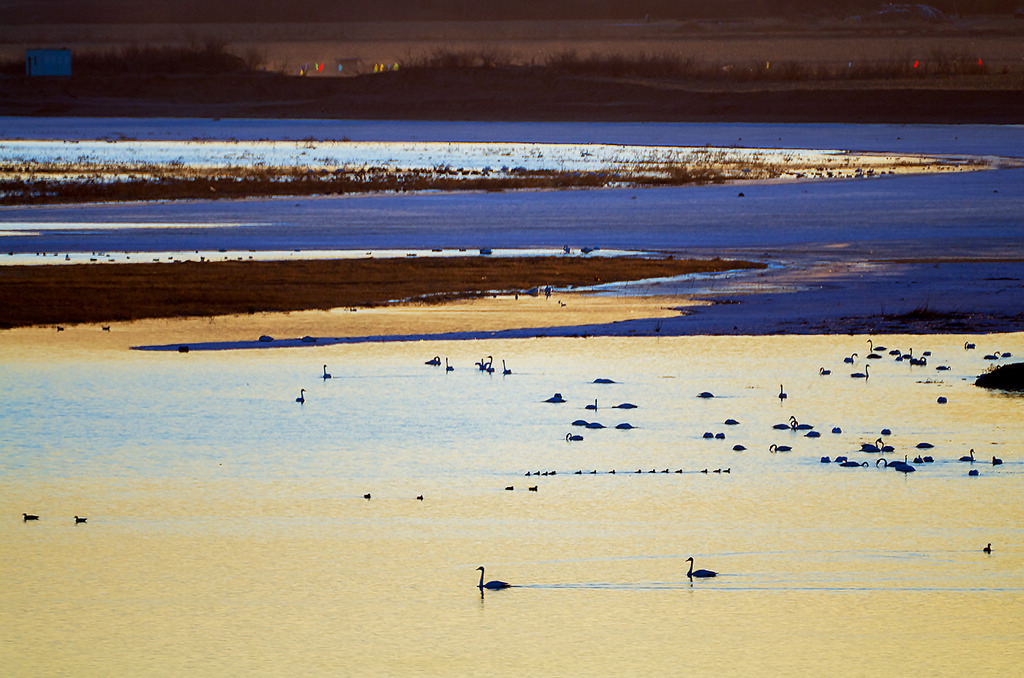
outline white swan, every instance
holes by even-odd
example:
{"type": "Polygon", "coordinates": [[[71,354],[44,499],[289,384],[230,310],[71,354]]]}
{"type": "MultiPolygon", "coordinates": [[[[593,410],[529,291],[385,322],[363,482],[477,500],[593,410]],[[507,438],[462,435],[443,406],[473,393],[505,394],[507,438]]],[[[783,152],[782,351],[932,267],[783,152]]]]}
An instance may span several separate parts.
{"type": "Polygon", "coordinates": [[[478,586],[481,590],[485,589],[494,590],[509,588],[511,585],[506,582],[498,580],[494,580],[484,583],[484,566],[476,568],[481,572],[480,579],[478,586]]]}

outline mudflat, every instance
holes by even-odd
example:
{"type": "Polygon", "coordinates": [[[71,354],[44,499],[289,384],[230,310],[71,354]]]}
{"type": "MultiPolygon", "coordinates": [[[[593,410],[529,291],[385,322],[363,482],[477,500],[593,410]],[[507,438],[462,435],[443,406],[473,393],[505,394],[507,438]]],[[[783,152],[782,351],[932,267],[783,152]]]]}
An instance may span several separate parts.
{"type": "Polygon", "coordinates": [[[22,266],[0,267],[0,328],[61,323],[73,324],[187,316],[203,316],[376,306],[401,301],[437,303],[495,292],[543,294],[542,286],[588,286],[611,282],[765,267],[757,263],[719,259],[698,260],[692,259],[620,257],[508,257],[464,256],[458,257],[247,262],[205,262],[22,266]]]}

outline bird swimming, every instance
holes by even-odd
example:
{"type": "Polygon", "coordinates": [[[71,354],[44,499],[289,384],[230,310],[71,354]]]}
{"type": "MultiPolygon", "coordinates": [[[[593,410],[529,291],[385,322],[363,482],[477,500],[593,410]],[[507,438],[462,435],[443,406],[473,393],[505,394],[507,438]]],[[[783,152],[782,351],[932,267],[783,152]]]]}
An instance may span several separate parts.
{"type": "Polygon", "coordinates": [[[973,448],[969,451],[969,455],[960,456],[959,461],[964,462],[968,462],[972,463],[975,461],[974,452],[973,448]]]}
{"type": "Polygon", "coordinates": [[[707,578],[716,577],[718,573],[716,572],[704,569],[693,570],[694,561],[692,557],[688,557],[687,560],[690,563],[687,575],[692,581],[692,577],[707,578]]]}
{"type": "Polygon", "coordinates": [[[324,380],[333,378],[331,374],[327,372],[326,365],[323,365],[323,373],[322,377],[324,380]]]}
{"type": "Polygon", "coordinates": [[[854,353],[849,356],[844,358],[844,363],[849,364],[853,364],[857,355],[858,354],[854,353]]]}
{"type": "Polygon", "coordinates": [[[987,546],[982,549],[984,553],[990,554],[992,552],[991,543],[988,543],[987,546]]]}
{"type": "Polygon", "coordinates": [[[582,435],[567,433],[565,437],[567,442],[580,441],[584,439],[582,435]]]}
{"type": "Polygon", "coordinates": [[[440,356],[436,356],[431,359],[425,362],[424,364],[433,366],[437,366],[440,365],[440,356]]]}
{"type": "Polygon", "coordinates": [[[511,369],[507,368],[505,364],[505,360],[503,358],[502,362],[503,368],[503,375],[511,375],[512,373],[511,369]]]}
{"type": "Polygon", "coordinates": [[[23,522],[34,521],[38,521],[39,517],[38,515],[23,513],[23,522]]]}
{"type": "Polygon", "coordinates": [[[819,375],[823,376],[827,376],[831,374],[831,370],[829,370],[823,367],[819,367],[819,375]]]}
{"type": "Polygon", "coordinates": [[[545,400],[545,402],[552,403],[564,403],[565,401],[561,393],[555,393],[553,396],[545,400]]]}
{"type": "Polygon", "coordinates": [[[869,379],[869,370],[867,365],[864,366],[864,372],[859,372],[851,373],[850,376],[852,378],[858,378],[869,379]]]}
{"type": "Polygon", "coordinates": [[[296,402],[302,404],[305,402],[304,393],[304,389],[300,389],[300,395],[297,399],[296,397],[296,402]]]}
{"type": "Polygon", "coordinates": [[[593,404],[589,404],[585,406],[585,409],[590,410],[594,410],[595,412],[598,408],[598,399],[595,399],[594,403],[593,404]]]}
{"type": "Polygon", "coordinates": [[[88,522],[86,517],[80,517],[76,515],[74,518],[75,524],[80,524],[88,522]]]}
{"type": "Polygon", "coordinates": [[[445,357],[445,362],[446,372],[449,372],[454,370],[453,366],[449,364],[449,361],[447,357],[445,357]]]}
{"type": "Polygon", "coordinates": [[[494,580],[484,583],[484,575],[485,571],[483,565],[477,568],[481,573],[478,588],[482,589],[497,590],[511,587],[510,583],[498,580],[494,580]]]}
{"type": "Polygon", "coordinates": [[[788,398],[788,394],[786,393],[785,392],[782,384],[780,384],[780,391],[777,397],[781,400],[779,401],[784,400],[788,398]]]}

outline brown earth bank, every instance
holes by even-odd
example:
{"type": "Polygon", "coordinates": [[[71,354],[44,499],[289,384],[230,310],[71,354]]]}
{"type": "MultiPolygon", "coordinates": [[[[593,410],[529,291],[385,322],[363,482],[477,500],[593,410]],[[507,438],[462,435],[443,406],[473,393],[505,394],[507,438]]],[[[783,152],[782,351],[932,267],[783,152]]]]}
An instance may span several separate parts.
{"type": "Polygon", "coordinates": [[[496,291],[523,292],[542,286],[588,286],[603,283],[750,268],[764,268],[763,264],[742,261],[623,257],[534,257],[496,258],[471,256],[430,258],[319,260],[277,262],[188,262],[169,264],[115,264],[0,267],[0,328],[53,324],[91,323],[141,319],[376,306],[400,300],[438,302],[496,291]]]}
{"type": "Polygon", "coordinates": [[[519,121],[668,122],[824,122],[922,124],[965,123],[1024,124],[1024,86],[998,77],[811,82],[800,81],[716,83],[564,74],[550,68],[501,67],[497,68],[406,69],[391,73],[345,78],[306,78],[263,73],[234,75],[75,76],[68,78],[33,78],[11,75],[0,77],[0,115],[51,116],[319,118],[519,121]]]}

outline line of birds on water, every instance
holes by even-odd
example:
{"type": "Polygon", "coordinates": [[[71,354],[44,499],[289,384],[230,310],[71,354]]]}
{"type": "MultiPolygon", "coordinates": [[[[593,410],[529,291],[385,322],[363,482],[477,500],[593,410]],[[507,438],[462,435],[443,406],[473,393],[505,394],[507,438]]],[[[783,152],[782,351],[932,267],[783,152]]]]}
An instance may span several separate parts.
{"type": "MultiPolygon", "coordinates": [[[[477,570],[481,572],[478,587],[481,591],[486,590],[501,590],[510,588],[514,585],[501,580],[492,580],[485,583],[485,567],[479,566],[477,570]]],[[[703,579],[718,577],[718,572],[706,569],[698,569],[694,570],[694,560],[692,556],[685,560],[690,564],[686,575],[691,582],[694,578],[703,579]]]]}
{"type": "MultiPolygon", "coordinates": [[[[40,516],[36,514],[22,513],[23,522],[40,521],[40,516]]],[[[82,524],[86,523],[88,519],[86,517],[82,517],[75,515],[73,525],[82,524]]]]}

